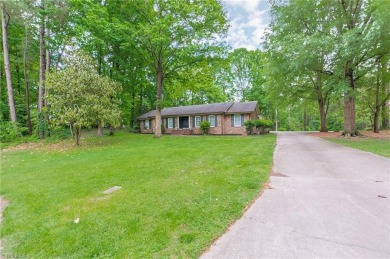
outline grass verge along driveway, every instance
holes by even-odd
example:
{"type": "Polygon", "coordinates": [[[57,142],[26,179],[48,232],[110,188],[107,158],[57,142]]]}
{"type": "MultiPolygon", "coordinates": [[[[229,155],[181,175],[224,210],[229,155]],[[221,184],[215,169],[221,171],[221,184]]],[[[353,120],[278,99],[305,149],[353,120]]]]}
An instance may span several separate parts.
{"type": "Polygon", "coordinates": [[[95,257],[197,257],[233,221],[241,216],[246,205],[250,203],[259,192],[271,169],[273,149],[276,137],[271,134],[253,137],[204,136],[196,137],[166,136],[156,140],[150,135],[120,133],[112,137],[84,139],[82,147],[49,150],[50,146],[1,153],[1,195],[11,202],[4,211],[1,233],[4,248],[3,256],[44,258],[53,257],[74,257],[78,258],[95,257]],[[120,190],[108,195],[102,192],[113,186],[122,186],[120,190]],[[79,224],[73,223],[79,217],[79,224]]]}
{"type": "Polygon", "coordinates": [[[363,135],[356,137],[342,137],[340,132],[324,132],[310,133],[310,134],[330,141],[338,144],[351,147],[357,149],[373,153],[385,157],[390,158],[390,130],[383,130],[378,133],[374,133],[370,131],[364,131],[360,133],[363,135]]]}
{"type": "Polygon", "coordinates": [[[360,139],[356,140],[344,139],[326,139],[328,140],[341,145],[348,146],[353,148],[358,149],[376,154],[389,158],[390,158],[390,140],[370,139],[360,139]]]}

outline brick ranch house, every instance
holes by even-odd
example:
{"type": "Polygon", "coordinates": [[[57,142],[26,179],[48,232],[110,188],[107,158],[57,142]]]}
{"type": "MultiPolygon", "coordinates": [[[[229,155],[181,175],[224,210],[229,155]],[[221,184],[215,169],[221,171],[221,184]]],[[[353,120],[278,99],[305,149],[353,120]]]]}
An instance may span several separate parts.
{"type": "MultiPolygon", "coordinates": [[[[161,112],[163,128],[166,134],[186,135],[197,134],[201,134],[200,126],[200,122],[206,120],[210,122],[210,127],[209,134],[220,135],[226,134],[229,135],[239,135],[247,133],[243,122],[250,120],[257,119],[259,115],[258,103],[256,102],[232,102],[208,104],[187,106],[163,108],[161,112]]],[[[141,133],[154,133],[155,129],[155,109],[138,117],[141,133]]]]}

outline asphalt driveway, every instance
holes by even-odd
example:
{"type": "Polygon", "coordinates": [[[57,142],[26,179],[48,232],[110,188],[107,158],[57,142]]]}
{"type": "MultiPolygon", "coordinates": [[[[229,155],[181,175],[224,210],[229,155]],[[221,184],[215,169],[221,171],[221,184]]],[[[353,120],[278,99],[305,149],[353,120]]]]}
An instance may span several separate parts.
{"type": "Polygon", "coordinates": [[[380,156],[331,143],[302,133],[279,133],[274,158],[274,170],[269,182],[272,189],[267,189],[246,212],[243,217],[231,226],[227,232],[215,242],[200,258],[386,258],[390,258],[390,160],[380,156]]]}

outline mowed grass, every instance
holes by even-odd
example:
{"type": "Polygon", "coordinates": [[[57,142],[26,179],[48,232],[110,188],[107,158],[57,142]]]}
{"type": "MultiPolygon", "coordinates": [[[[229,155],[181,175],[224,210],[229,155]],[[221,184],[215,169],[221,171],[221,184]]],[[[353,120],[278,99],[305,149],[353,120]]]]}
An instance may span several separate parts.
{"type": "Polygon", "coordinates": [[[271,170],[273,150],[276,137],[272,134],[254,137],[226,136],[164,136],[160,139],[155,139],[150,135],[119,133],[112,137],[85,139],[83,146],[62,151],[39,149],[2,152],[1,171],[1,195],[11,202],[4,211],[1,233],[4,248],[3,256],[45,258],[100,258],[125,258],[176,257],[188,258],[198,257],[233,221],[241,216],[244,209],[259,193],[271,170]],[[122,186],[120,190],[108,195],[101,193],[112,186],[122,186]],[[78,224],[73,223],[76,218],[80,219],[78,224]]]}
{"type": "Polygon", "coordinates": [[[371,138],[363,139],[351,139],[327,138],[329,141],[346,146],[365,151],[371,152],[375,154],[389,158],[390,158],[390,140],[386,139],[375,139],[371,138]]]}

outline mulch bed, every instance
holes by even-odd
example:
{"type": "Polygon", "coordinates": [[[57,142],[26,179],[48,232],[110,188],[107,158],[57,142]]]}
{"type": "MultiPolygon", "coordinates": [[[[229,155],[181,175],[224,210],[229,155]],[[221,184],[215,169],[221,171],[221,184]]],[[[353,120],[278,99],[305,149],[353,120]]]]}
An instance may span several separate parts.
{"type": "Polygon", "coordinates": [[[367,139],[373,139],[390,140],[390,130],[383,130],[385,131],[381,131],[378,133],[374,133],[371,131],[366,131],[360,132],[361,136],[353,137],[344,137],[342,136],[342,132],[313,132],[309,133],[310,135],[323,138],[341,138],[354,140],[367,139]]]}

